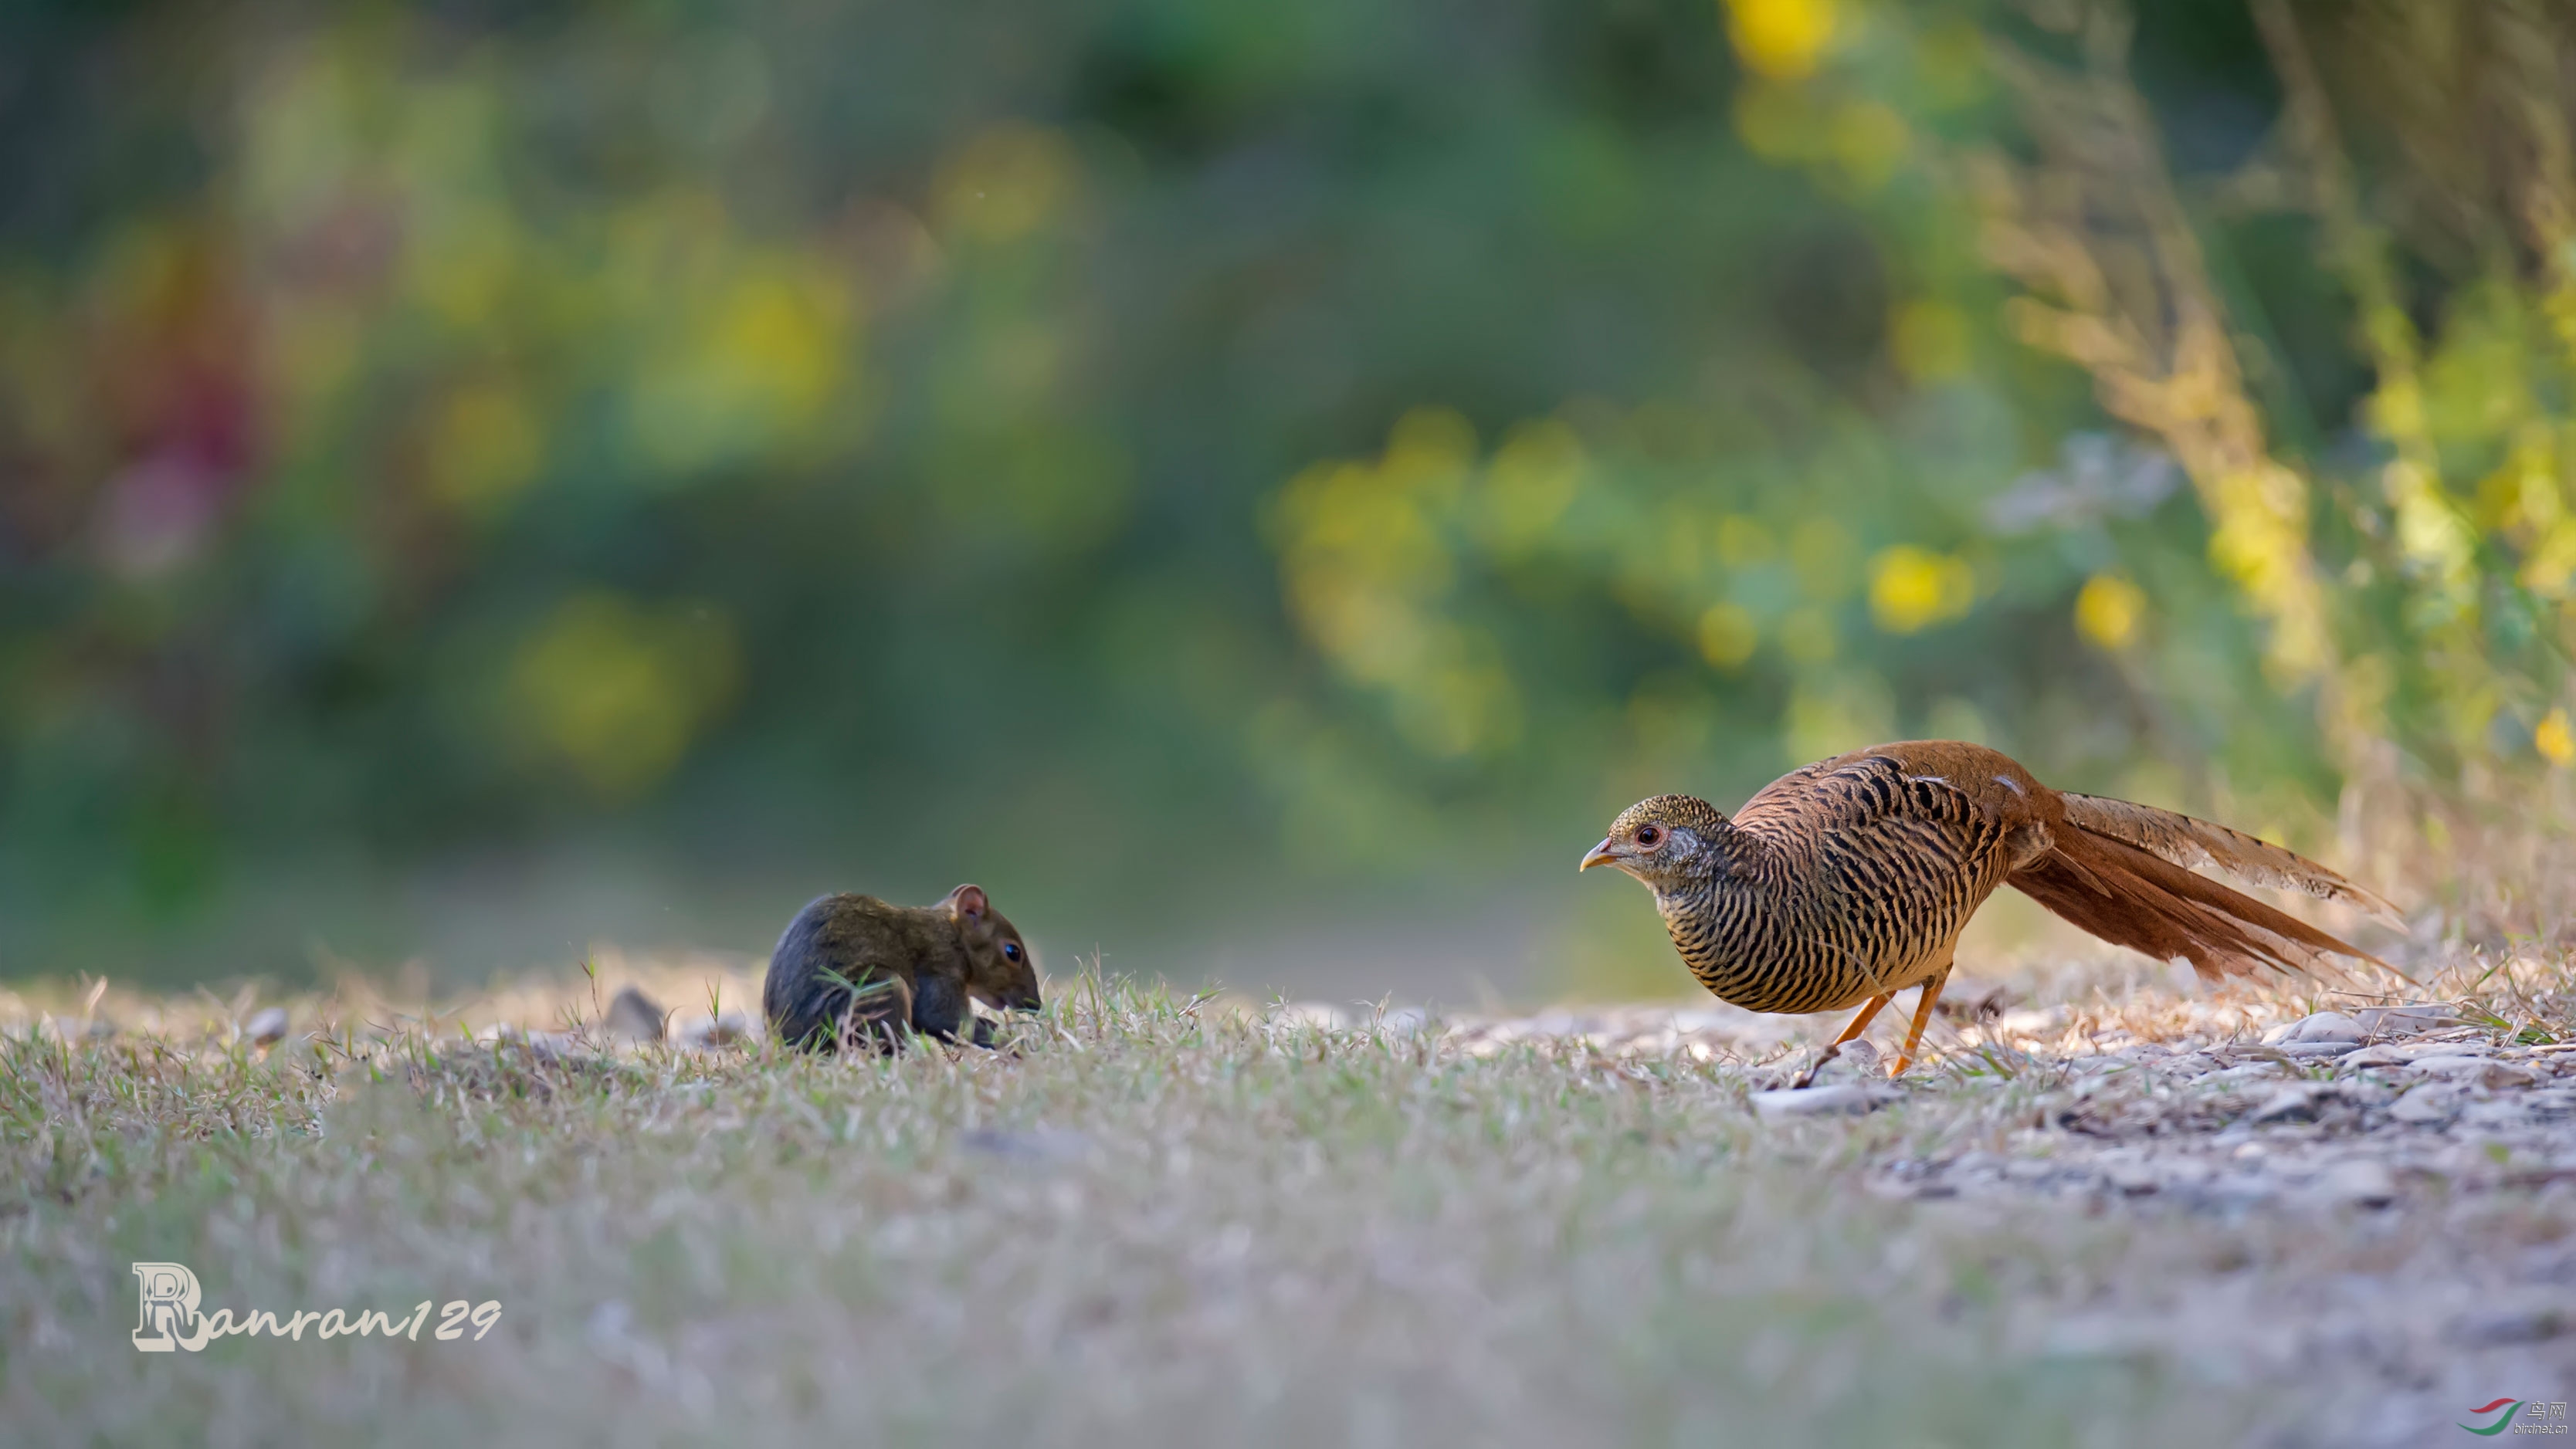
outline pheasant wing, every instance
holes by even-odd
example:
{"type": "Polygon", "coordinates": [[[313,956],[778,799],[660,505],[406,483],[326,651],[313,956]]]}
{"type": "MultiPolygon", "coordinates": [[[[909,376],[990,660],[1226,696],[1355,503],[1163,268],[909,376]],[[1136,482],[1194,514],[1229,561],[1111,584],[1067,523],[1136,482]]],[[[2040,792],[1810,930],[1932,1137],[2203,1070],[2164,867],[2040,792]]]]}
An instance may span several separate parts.
{"type": "Polygon", "coordinates": [[[1782,845],[1865,829],[1882,820],[1914,820],[2007,833],[2039,820],[2045,789],[2011,758],[1984,747],[1949,741],[1914,741],[1876,746],[1805,766],[1780,778],[1748,800],[1733,818],[1736,825],[1782,845]]]}
{"type": "Polygon", "coordinates": [[[2009,869],[2007,842],[2032,819],[2032,788],[1997,780],[2020,771],[1999,755],[2000,767],[1968,772],[1990,762],[1957,751],[1991,755],[1972,746],[1949,747],[1949,752],[1900,745],[1861,751],[1794,771],[1755,796],[1734,817],[1738,828],[1766,838],[1816,884],[1820,929],[1835,939],[1868,979],[1891,989],[1910,983],[1918,968],[1947,950],[1959,930],[2009,869]]]}

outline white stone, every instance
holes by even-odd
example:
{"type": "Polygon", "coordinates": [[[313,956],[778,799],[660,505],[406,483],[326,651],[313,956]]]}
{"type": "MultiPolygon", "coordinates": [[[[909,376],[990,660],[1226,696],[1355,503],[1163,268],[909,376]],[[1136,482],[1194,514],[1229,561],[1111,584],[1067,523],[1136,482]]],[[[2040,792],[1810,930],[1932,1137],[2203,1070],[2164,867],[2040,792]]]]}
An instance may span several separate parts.
{"type": "Polygon", "coordinates": [[[2366,1034],[2375,1037],[2409,1036],[2449,1026],[2466,1024],[2440,1004],[2420,1003],[2385,1007],[2362,1008],[2353,1015],[2366,1034]]]}
{"type": "Polygon", "coordinates": [[[2275,1091],[2256,1107],[2247,1120],[2254,1123],[2293,1120],[2313,1120],[2322,1106],[2340,1094],[2331,1084],[2304,1082],[2286,1085],[2275,1091]]]}
{"type": "Polygon", "coordinates": [[[2454,1323],[2451,1332],[2455,1339],[2476,1346],[2520,1345],[2545,1341],[2565,1333],[2576,1321],[2562,1304],[2544,1303],[2517,1307],[2480,1309],[2454,1323]]]}
{"type": "Polygon", "coordinates": [[[2576,1093],[2564,1088],[2549,1088],[2533,1092],[2523,1099],[2523,1105],[2528,1111],[2550,1117],[2558,1117],[2576,1113],[2576,1093]]]}
{"type": "Polygon", "coordinates": [[[2460,1121],[2463,1126],[2492,1131],[2509,1131],[2528,1126],[2533,1119],[2525,1106],[2526,1099],[2520,1094],[2505,1097],[2470,1101],[2461,1110],[2460,1121]]]}
{"type": "Polygon", "coordinates": [[[640,1043],[661,1043],[665,1038],[665,1013],[661,1007],[637,987],[630,985],[621,989],[611,1001],[603,1025],[610,1036],[640,1043]]]}
{"type": "Polygon", "coordinates": [[[2399,1122],[2422,1125],[2445,1122],[2457,1114],[2460,1104],[2457,1093],[2448,1087],[2427,1085],[2407,1092],[2390,1109],[2391,1118],[2399,1122]]]}
{"type": "Polygon", "coordinates": [[[2416,1058],[2408,1064],[2408,1071],[2420,1075],[2473,1084],[2493,1089],[2534,1085],[2540,1077],[2529,1069],[2483,1056],[2465,1055],[2440,1055],[2416,1058]]]}
{"type": "Polygon", "coordinates": [[[2157,1192],[2162,1185],[2161,1176],[2155,1169],[2145,1163],[2118,1163],[2105,1168],[2105,1175],[2112,1187],[2125,1194],[2135,1196],[2157,1192]]]}
{"type": "Polygon", "coordinates": [[[2232,1085],[2280,1075],[2283,1069],[2280,1063],[2259,1061],[2199,1075],[2193,1079],[2196,1084],[2209,1085],[2232,1085]]]}
{"type": "Polygon", "coordinates": [[[1867,1113],[1891,1100],[1894,1094],[1853,1084],[1836,1084],[1804,1089],[1783,1089],[1751,1093],[1750,1101],[1757,1113],[1766,1118],[1802,1117],[1867,1113]]]}
{"type": "Polygon", "coordinates": [[[545,1031],[529,1031],[516,1026],[503,1025],[488,1036],[479,1038],[500,1047],[516,1047],[539,1059],[552,1060],[594,1055],[572,1033],[545,1031]]]}
{"type": "Polygon", "coordinates": [[[2315,1189],[2318,1194],[2333,1201],[2369,1206],[2383,1206],[2395,1200],[2398,1190],[2394,1176],[2385,1165],[2372,1160],[2355,1158],[2343,1161],[2328,1168],[2316,1180],[2315,1189]]]}
{"type": "Polygon", "coordinates": [[[756,1034],[758,1027],[754,1018],[744,1013],[727,1012],[715,1017],[697,1017],[676,1026],[672,1033],[673,1044],[687,1049],[700,1050],[718,1048],[749,1040],[756,1034]]]}
{"type": "Polygon", "coordinates": [[[2274,1028],[2263,1037],[2265,1044],[2345,1042],[2358,1044],[2366,1034],[2365,1028],[2352,1017],[2340,1013],[2328,1011],[2315,1013],[2299,1020],[2274,1028]]]}

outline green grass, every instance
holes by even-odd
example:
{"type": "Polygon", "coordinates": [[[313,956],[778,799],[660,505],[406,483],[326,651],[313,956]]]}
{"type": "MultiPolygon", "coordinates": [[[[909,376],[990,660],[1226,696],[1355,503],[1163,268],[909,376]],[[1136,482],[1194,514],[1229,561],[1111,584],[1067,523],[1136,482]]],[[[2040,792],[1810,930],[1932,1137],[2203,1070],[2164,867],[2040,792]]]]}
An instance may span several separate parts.
{"type": "Polygon", "coordinates": [[[2286,1385],[2230,1380],[2176,1350],[2083,1351],[2055,1329],[2199,1278],[2336,1271],[2389,1244],[2327,1242],[2295,1223],[2216,1225],[2188,1214],[1881,1200],[1861,1186],[1868,1161],[2020,1131],[2065,1079],[2043,1068],[1998,1085],[1949,1080],[1858,1121],[1764,1124],[1747,1111],[1741,1067],[1537,1041],[1478,1057],[1425,1036],[1295,1025],[1087,979],[995,1053],[917,1049],[892,1059],[795,1060],[766,1049],[549,1062],[410,1021],[262,1051],[173,1029],[70,1044],[18,1028],[0,1047],[0,1418],[23,1443],[307,1442],[980,1443],[2147,1445],[2235,1442],[2372,1387],[2366,1363],[2286,1385]],[[481,1342],[220,1339],[200,1353],[137,1353],[133,1261],[190,1265],[214,1308],[410,1311],[417,1302],[500,1301],[503,1315],[481,1342]]]}

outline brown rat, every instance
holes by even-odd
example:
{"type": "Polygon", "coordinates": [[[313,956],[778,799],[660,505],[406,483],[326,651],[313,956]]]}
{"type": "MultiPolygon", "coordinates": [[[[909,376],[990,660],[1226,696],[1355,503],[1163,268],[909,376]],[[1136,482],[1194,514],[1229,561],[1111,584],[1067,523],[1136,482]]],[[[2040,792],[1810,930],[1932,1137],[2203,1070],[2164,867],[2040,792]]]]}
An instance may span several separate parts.
{"type": "Polygon", "coordinates": [[[808,903],[789,924],[773,953],[762,995],[771,1031],[784,1043],[816,1050],[836,1050],[845,1038],[868,1037],[883,1051],[898,1046],[902,1027],[951,1042],[969,1020],[976,1045],[991,1045],[990,1024],[971,1017],[970,998],[1000,1008],[1037,1009],[1041,1006],[1034,956],[1009,921],[993,910],[983,889],[968,883],[930,907],[901,907],[859,894],[832,894],[808,903]]]}

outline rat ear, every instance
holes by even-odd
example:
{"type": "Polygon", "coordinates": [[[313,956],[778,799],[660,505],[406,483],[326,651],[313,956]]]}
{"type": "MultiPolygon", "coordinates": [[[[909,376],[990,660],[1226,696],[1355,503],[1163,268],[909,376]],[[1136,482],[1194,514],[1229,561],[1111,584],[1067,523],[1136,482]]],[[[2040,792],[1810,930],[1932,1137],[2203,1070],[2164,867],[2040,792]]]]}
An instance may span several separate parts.
{"type": "Polygon", "coordinates": [[[981,918],[990,907],[985,893],[978,885],[964,884],[954,889],[945,901],[952,917],[961,920],[981,918]]]}

